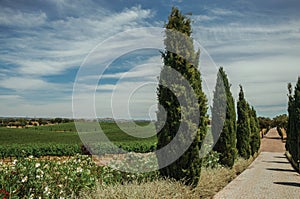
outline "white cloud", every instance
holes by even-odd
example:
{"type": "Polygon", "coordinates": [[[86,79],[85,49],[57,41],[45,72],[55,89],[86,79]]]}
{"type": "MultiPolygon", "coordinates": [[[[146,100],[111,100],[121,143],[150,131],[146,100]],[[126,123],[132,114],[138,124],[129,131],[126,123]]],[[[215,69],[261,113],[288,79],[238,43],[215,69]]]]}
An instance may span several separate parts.
{"type": "Polygon", "coordinates": [[[43,25],[46,23],[47,17],[45,13],[40,11],[41,12],[31,13],[22,12],[19,10],[14,10],[10,8],[0,7],[0,25],[10,26],[14,27],[15,26],[25,28],[37,27],[38,26],[43,25]]]}
{"type": "MultiPolygon", "coordinates": [[[[59,74],[66,69],[80,65],[84,58],[89,52],[93,48],[100,42],[117,33],[129,29],[147,25],[144,19],[152,17],[153,13],[149,10],[143,9],[139,6],[128,9],[124,9],[121,13],[109,13],[105,11],[97,13],[85,13],[86,15],[78,18],[72,17],[67,17],[63,19],[54,20],[41,23],[34,20],[31,18],[38,18],[36,12],[26,14],[20,11],[17,12],[17,16],[13,15],[16,18],[20,18],[31,23],[40,30],[32,29],[22,21],[19,21],[26,27],[17,31],[18,34],[14,36],[9,35],[5,40],[1,39],[3,43],[0,49],[10,49],[10,53],[1,57],[0,60],[11,64],[15,64],[19,67],[12,70],[15,72],[23,74],[46,75],[59,74]]],[[[2,18],[2,25],[6,19],[12,20],[5,23],[14,24],[13,20],[18,21],[18,19],[11,18],[12,10],[8,8],[9,12],[4,12],[0,14],[0,24],[2,18]]],[[[45,14],[40,15],[45,17],[45,14]]]]}
{"type": "Polygon", "coordinates": [[[108,78],[123,79],[123,80],[134,79],[142,78],[148,80],[156,80],[156,78],[159,74],[160,70],[163,65],[160,54],[159,56],[154,56],[146,60],[142,61],[142,64],[138,64],[130,62],[128,62],[128,65],[131,65],[131,70],[125,72],[109,74],[105,74],[101,76],[101,80],[103,77],[104,79],[108,78]]]}
{"type": "MultiPolygon", "coordinates": [[[[94,3],[89,1],[74,1],[70,2],[64,1],[58,1],[54,2],[44,2],[48,4],[54,4],[54,9],[58,17],[50,15],[54,13],[45,13],[41,11],[29,10],[25,12],[20,10],[2,7],[0,14],[0,24],[4,26],[10,26],[10,32],[3,32],[4,36],[0,39],[1,44],[0,51],[4,52],[0,58],[0,62],[14,66],[9,68],[1,68],[0,88],[10,89],[9,95],[4,95],[0,96],[2,105],[0,115],[29,115],[53,116],[60,115],[71,116],[71,98],[72,84],[62,84],[49,82],[43,76],[63,74],[67,69],[78,67],[82,62],[87,54],[97,45],[101,42],[117,33],[131,29],[141,27],[148,26],[146,19],[151,18],[154,13],[150,10],[141,8],[141,6],[127,8],[120,12],[111,12],[100,7],[94,3]]],[[[85,85],[83,88],[86,92],[96,90],[95,86],[85,85]]]]}
{"type": "Polygon", "coordinates": [[[20,77],[10,77],[0,81],[0,86],[3,88],[11,89],[16,90],[34,90],[46,88],[51,86],[51,84],[39,79],[35,79],[20,77]]]}
{"type": "Polygon", "coordinates": [[[193,15],[192,14],[191,19],[193,19],[193,21],[199,21],[200,23],[203,22],[211,21],[216,19],[219,17],[207,15],[193,15]]]}
{"type": "Polygon", "coordinates": [[[18,95],[0,95],[0,99],[5,100],[9,99],[7,100],[18,99],[22,98],[18,95]]]}
{"type": "MultiPolygon", "coordinates": [[[[259,13],[262,20],[248,20],[244,19],[247,15],[229,20],[224,20],[224,23],[213,23],[204,25],[199,21],[195,22],[194,31],[193,32],[195,40],[202,44],[215,61],[218,66],[223,66],[232,84],[232,92],[237,100],[239,89],[238,85],[242,84],[246,93],[246,97],[252,105],[257,106],[258,113],[265,116],[273,117],[280,113],[286,113],[287,105],[287,83],[296,81],[299,74],[300,29],[300,20],[293,18],[285,18],[285,20],[278,20],[272,23],[267,21],[270,16],[259,13]]],[[[213,12],[226,15],[238,15],[239,13],[235,11],[233,13],[220,10],[216,10],[219,12],[213,12]]],[[[252,13],[254,19],[258,13],[252,13]]],[[[216,15],[207,15],[211,17],[216,15]]]]}
{"type": "Polygon", "coordinates": [[[220,16],[236,15],[239,14],[239,13],[235,11],[234,13],[233,11],[226,9],[218,8],[214,8],[209,10],[212,14],[220,16]]]}

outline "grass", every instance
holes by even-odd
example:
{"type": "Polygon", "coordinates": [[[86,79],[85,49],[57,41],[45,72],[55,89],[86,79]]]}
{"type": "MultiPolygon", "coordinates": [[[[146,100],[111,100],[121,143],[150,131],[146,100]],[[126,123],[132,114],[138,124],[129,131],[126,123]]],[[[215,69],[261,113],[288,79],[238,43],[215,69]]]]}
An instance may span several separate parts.
{"type": "Polygon", "coordinates": [[[239,158],[232,169],[220,167],[218,168],[203,168],[201,173],[201,177],[200,181],[198,185],[195,189],[191,189],[191,187],[187,186],[180,182],[167,179],[161,179],[149,182],[144,182],[140,183],[136,182],[122,184],[108,185],[98,185],[96,191],[89,193],[86,192],[82,193],[82,198],[92,198],[96,199],[101,198],[105,199],[120,198],[142,198],[146,199],[155,198],[188,198],[211,198],[231,181],[239,174],[249,166],[253,159],[246,160],[239,158]]]}
{"type": "MultiPolygon", "coordinates": [[[[72,121],[71,123],[67,123],[55,125],[34,127],[25,129],[18,129],[0,128],[0,145],[23,144],[41,144],[45,143],[47,144],[51,143],[60,144],[81,144],[81,141],[76,129],[75,125],[72,121]]],[[[105,134],[111,141],[118,142],[126,142],[147,141],[152,143],[156,142],[156,136],[154,134],[155,130],[154,125],[147,126],[148,122],[137,122],[134,127],[128,123],[124,123],[122,124],[124,131],[119,128],[116,123],[108,122],[101,122],[100,125],[103,130],[105,134]],[[142,136],[148,137],[148,135],[154,135],[148,138],[138,138],[142,136]],[[143,131],[140,130],[139,126],[144,126],[143,131]],[[125,132],[129,132],[133,135],[129,135],[125,132]]],[[[96,131],[93,129],[89,129],[89,124],[85,124],[86,129],[78,129],[84,131],[96,131]]],[[[97,132],[91,132],[86,135],[92,138],[93,136],[97,135],[97,132]]],[[[82,125],[81,128],[85,128],[82,125]]]]}

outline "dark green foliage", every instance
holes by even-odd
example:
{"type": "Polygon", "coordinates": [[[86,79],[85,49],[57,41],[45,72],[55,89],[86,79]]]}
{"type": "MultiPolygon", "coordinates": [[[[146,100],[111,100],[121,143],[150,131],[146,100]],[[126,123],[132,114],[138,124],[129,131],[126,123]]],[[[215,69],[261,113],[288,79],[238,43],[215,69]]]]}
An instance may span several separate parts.
{"type": "Polygon", "coordinates": [[[264,117],[258,117],[259,124],[260,128],[260,130],[266,129],[265,133],[267,133],[271,127],[272,125],[272,119],[264,117]]]}
{"type": "Polygon", "coordinates": [[[251,130],[250,125],[249,110],[250,110],[249,106],[244,97],[244,93],[241,85],[240,87],[239,100],[237,104],[238,121],[237,122],[237,136],[236,134],[237,140],[237,149],[240,156],[246,159],[250,158],[251,153],[250,142],[250,134],[251,130]]]}
{"type": "Polygon", "coordinates": [[[169,144],[172,139],[178,134],[178,141],[172,149],[163,155],[157,153],[158,162],[160,167],[160,173],[163,176],[173,178],[177,180],[184,180],[185,183],[196,187],[200,177],[201,167],[202,161],[199,156],[199,152],[201,141],[206,134],[207,126],[207,101],[205,95],[202,90],[200,73],[197,68],[198,66],[199,52],[194,51],[193,41],[191,37],[191,31],[190,19],[186,18],[177,8],[173,8],[165,26],[166,30],[166,36],[164,43],[166,48],[162,55],[164,63],[160,76],[160,84],[157,91],[158,99],[160,106],[158,108],[157,117],[158,141],[157,148],[160,149],[169,144]],[[195,136],[189,148],[185,151],[181,157],[174,162],[163,168],[161,166],[166,164],[166,157],[170,157],[176,155],[181,145],[192,139],[192,135],[195,136]],[[189,93],[193,92],[183,84],[185,80],[192,87],[195,94],[194,100],[189,93]],[[171,74],[175,70],[182,76],[171,74]],[[195,111],[200,113],[200,120],[198,115],[192,115],[195,111]],[[182,124],[180,133],[178,133],[179,128],[182,124]],[[179,100],[185,104],[180,104],[179,100]],[[174,91],[169,90],[173,87],[174,91]]]}
{"type": "Polygon", "coordinates": [[[295,162],[299,162],[300,158],[300,78],[299,76],[297,84],[294,91],[294,95],[292,95],[292,86],[290,83],[288,86],[289,94],[289,98],[288,111],[289,115],[287,129],[287,136],[286,149],[291,153],[292,157],[295,162]]]}
{"type": "Polygon", "coordinates": [[[221,154],[220,155],[219,160],[220,164],[224,165],[228,167],[232,167],[236,156],[236,117],[234,100],[231,93],[230,89],[230,85],[227,76],[222,67],[221,67],[218,74],[216,86],[214,94],[213,104],[212,111],[212,132],[216,143],[213,149],[214,150],[221,154]]]}
{"type": "Polygon", "coordinates": [[[80,146],[77,144],[55,144],[51,143],[53,144],[29,144],[31,145],[25,144],[17,144],[5,146],[0,146],[0,158],[13,157],[25,157],[31,155],[35,157],[46,156],[71,156],[76,154],[80,154],[82,152],[80,146]]]}
{"type": "Polygon", "coordinates": [[[260,146],[260,131],[259,122],[254,107],[251,107],[253,108],[249,110],[250,116],[250,123],[251,131],[250,140],[251,154],[254,155],[259,150],[260,146]]]}
{"type": "Polygon", "coordinates": [[[154,151],[156,148],[156,143],[142,142],[118,142],[114,145],[107,143],[102,143],[94,144],[88,148],[82,145],[74,144],[56,144],[52,143],[48,144],[17,144],[5,146],[0,146],[0,158],[11,157],[20,157],[27,156],[31,155],[35,157],[46,156],[70,156],[78,154],[89,155],[90,150],[92,150],[93,154],[99,155],[110,154],[118,154],[127,152],[145,153],[154,151]]]}
{"type": "Polygon", "coordinates": [[[276,127],[278,133],[282,140],[283,140],[283,136],[282,129],[280,127],[276,127]]]}
{"type": "Polygon", "coordinates": [[[276,127],[283,128],[286,130],[287,129],[288,117],[286,114],[281,114],[283,115],[279,115],[273,118],[272,125],[272,127],[276,127]]]}

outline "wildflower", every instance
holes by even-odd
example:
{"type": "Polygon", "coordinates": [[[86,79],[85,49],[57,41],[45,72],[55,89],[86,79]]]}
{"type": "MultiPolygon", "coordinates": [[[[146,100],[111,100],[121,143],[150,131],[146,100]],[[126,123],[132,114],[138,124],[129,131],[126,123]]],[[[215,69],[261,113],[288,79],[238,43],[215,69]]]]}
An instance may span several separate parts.
{"type": "Polygon", "coordinates": [[[22,180],[22,182],[27,182],[28,178],[26,175],[22,180]]]}
{"type": "Polygon", "coordinates": [[[46,186],[44,190],[44,192],[47,196],[48,195],[50,194],[50,190],[48,186],[46,186]]]}
{"type": "Polygon", "coordinates": [[[13,162],[13,165],[16,165],[17,161],[17,160],[16,158],[13,162]]]}
{"type": "Polygon", "coordinates": [[[80,173],[84,170],[80,167],[77,168],[77,173],[80,173]]]}
{"type": "Polygon", "coordinates": [[[36,163],[35,166],[36,168],[40,167],[40,163],[36,163]]]}

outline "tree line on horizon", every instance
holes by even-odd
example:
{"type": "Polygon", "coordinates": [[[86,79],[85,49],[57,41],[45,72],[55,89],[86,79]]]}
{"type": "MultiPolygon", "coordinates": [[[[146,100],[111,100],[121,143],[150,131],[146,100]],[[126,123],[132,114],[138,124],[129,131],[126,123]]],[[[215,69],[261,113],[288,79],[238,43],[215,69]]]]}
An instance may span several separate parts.
{"type": "MultiPolygon", "coordinates": [[[[176,160],[165,166],[168,156],[176,155],[178,151],[177,147],[169,148],[164,155],[157,154],[158,163],[160,168],[160,174],[165,177],[181,180],[186,184],[196,187],[200,178],[202,159],[199,155],[200,150],[207,132],[208,120],[207,112],[208,108],[207,99],[202,89],[202,83],[200,71],[198,70],[200,50],[195,51],[193,41],[191,35],[192,31],[190,19],[182,14],[177,8],[173,7],[167,23],[165,25],[166,30],[164,39],[165,49],[162,53],[164,65],[161,71],[159,79],[159,85],[157,89],[157,96],[160,106],[158,106],[156,127],[158,131],[157,136],[158,140],[157,149],[161,149],[166,146],[175,138],[179,145],[189,141],[193,138],[190,145],[184,153],[176,160]],[[170,75],[174,69],[181,75],[170,75]],[[195,113],[199,113],[200,118],[195,118],[195,113]],[[186,80],[192,88],[185,86],[186,80]],[[195,92],[193,97],[190,93],[191,89],[195,92]],[[178,36],[177,31],[184,36],[178,36]],[[184,100],[184,105],[180,104],[184,100]]],[[[218,72],[216,85],[214,95],[212,111],[212,130],[213,138],[216,143],[212,149],[220,154],[219,163],[227,167],[232,167],[238,155],[246,159],[258,152],[260,145],[260,132],[259,121],[256,115],[255,109],[246,101],[242,86],[240,86],[239,98],[237,104],[237,112],[235,109],[235,103],[230,90],[230,84],[223,68],[221,67],[218,72]]]]}

